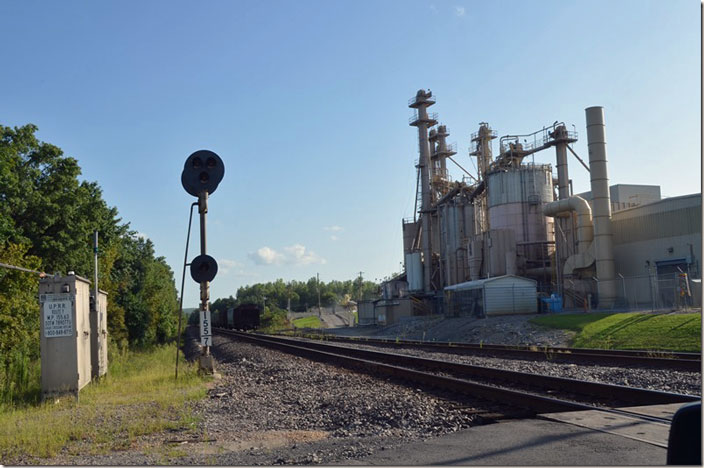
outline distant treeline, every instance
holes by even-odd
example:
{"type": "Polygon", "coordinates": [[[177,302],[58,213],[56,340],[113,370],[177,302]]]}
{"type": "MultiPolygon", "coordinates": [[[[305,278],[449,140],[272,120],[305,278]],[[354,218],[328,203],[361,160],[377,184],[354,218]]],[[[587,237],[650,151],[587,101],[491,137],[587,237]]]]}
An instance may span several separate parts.
{"type": "MultiPolygon", "coordinates": [[[[167,341],[175,336],[177,319],[177,295],[172,272],[163,257],[155,257],[153,242],[140,237],[120,218],[116,207],[109,207],[103,199],[100,186],[96,182],[78,181],[81,170],[75,158],[63,156],[62,149],[36,139],[37,126],[29,125],[12,128],[0,125],[0,262],[47,272],[65,274],[69,271],[90,279],[93,274],[92,234],[95,229],[99,232],[99,287],[108,292],[108,327],[110,339],[120,347],[142,347],[167,341]]],[[[0,376],[5,386],[10,385],[12,362],[37,359],[39,351],[38,275],[0,268],[0,376]]]]}
{"type": "Polygon", "coordinates": [[[324,308],[337,304],[343,306],[351,300],[378,298],[379,294],[379,286],[376,282],[362,280],[358,278],[354,280],[340,281],[333,280],[327,283],[323,281],[318,282],[315,276],[304,282],[293,280],[285,283],[281,278],[273,282],[259,283],[238,288],[235,298],[231,297],[218,299],[212,303],[211,310],[225,310],[230,307],[245,303],[254,303],[272,308],[287,309],[290,298],[291,311],[303,311],[318,305],[318,291],[320,295],[320,303],[324,308]]]}
{"type": "MultiPolygon", "coordinates": [[[[259,283],[238,288],[235,299],[231,296],[215,300],[211,306],[212,313],[225,312],[229,308],[246,303],[254,303],[264,307],[261,317],[261,329],[272,330],[280,329],[286,326],[286,311],[290,300],[291,311],[305,311],[310,308],[318,306],[318,296],[322,307],[329,307],[335,304],[343,307],[360,298],[370,299],[379,297],[379,284],[369,281],[364,281],[360,278],[353,280],[341,281],[319,282],[315,276],[305,282],[295,281],[284,282],[281,278],[273,282],[259,283]]],[[[196,324],[198,319],[196,314],[191,318],[196,324]]]]}

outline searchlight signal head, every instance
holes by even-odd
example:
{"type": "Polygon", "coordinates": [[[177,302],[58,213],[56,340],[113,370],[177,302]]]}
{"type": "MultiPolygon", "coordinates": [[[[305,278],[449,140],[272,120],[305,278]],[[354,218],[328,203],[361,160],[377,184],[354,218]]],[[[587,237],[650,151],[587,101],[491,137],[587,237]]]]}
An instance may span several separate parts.
{"type": "Polygon", "coordinates": [[[224,165],[222,159],[214,152],[207,150],[200,150],[191,154],[187,159],[185,163],[181,178],[182,185],[187,192],[193,196],[198,197],[200,193],[205,192],[212,194],[218,186],[224,175],[224,165]]]}

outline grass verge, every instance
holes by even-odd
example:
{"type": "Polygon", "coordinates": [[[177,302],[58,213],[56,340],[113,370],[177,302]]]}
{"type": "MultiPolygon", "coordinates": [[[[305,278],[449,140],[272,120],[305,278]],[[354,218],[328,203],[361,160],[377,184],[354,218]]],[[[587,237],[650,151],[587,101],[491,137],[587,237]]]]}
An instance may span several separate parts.
{"type": "Polygon", "coordinates": [[[622,313],[614,314],[595,313],[591,314],[564,314],[540,317],[531,319],[531,323],[549,328],[565,329],[577,332],[571,345],[578,348],[619,349],[631,349],[665,351],[700,352],[702,339],[701,330],[701,314],[656,314],[622,313]]]}
{"type": "Polygon", "coordinates": [[[205,378],[199,376],[195,364],[179,364],[179,381],[174,380],[174,348],[164,346],[148,351],[127,353],[111,357],[110,370],[101,381],[91,383],[81,390],[79,403],[72,397],[64,397],[56,403],[49,401],[33,406],[0,408],[0,459],[6,462],[27,462],[56,455],[62,450],[69,455],[89,452],[95,454],[128,448],[133,444],[138,436],[167,430],[180,431],[195,428],[196,420],[186,402],[204,397],[206,393],[205,378]]]}
{"type": "Polygon", "coordinates": [[[320,319],[316,316],[308,316],[310,317],[305,317],[293,320],[292,324],[296,328],[321,328],[321,323],[320,319]]]}

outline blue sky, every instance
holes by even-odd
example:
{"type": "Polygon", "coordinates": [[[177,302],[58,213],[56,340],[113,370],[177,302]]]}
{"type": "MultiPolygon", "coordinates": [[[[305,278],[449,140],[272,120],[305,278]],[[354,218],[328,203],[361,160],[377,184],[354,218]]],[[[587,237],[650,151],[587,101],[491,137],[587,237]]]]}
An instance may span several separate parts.
{"type": "MultiPolygon", "coordinates": [[[[558,120],[575,126],[580,137],[573,149],[587,159],[584,108],[595,105],[605,106],[610,183],[659,184],[665,197],[701,192],[701,95],[700,2],[693,0],[645,1],[315,1],[205,2],[165,1],[4,1],[0,5],[0,40],[3,45],[3,68],[0,74],[0,124],[9,125],[37,124],[41,140],[53,143],[80,162],[85,179],[98,181],[109,204],[137,231],[151,238],[180,280],[189,204],[194,200],[179,185],[184,159],[198,148],[215,150],[226,163],[225,178],[210,200],[208,252],[218,260],[221,269],[211,288],[212,299],[234,294],[238,286],[277,279],[305,280],[319,272],[322,281],[351,279],[361,271],[371,280],[397,272],[402,258],[401,219],[412,216],[415,187],[416,129],[408,126],[408,101],[419,88],[430,88],[437,97],[436,111],[458,145],[457,160],[467,168],[474,167],[467,154],[470,134],[485,120],[501,135],[530,133],[558,120]]],[[[589,190],[588,173],[572,158],[569,171],[576,192],[589,190]]],[[[194,306],[198,300],[197,285],[187,278],[185,302],[194,306]]],[[[534,161],[554,164],[554,151],[539,153],[534,161]]],[[[196,256],[197,233],[193,238],[190,257],[196,256]]]]}

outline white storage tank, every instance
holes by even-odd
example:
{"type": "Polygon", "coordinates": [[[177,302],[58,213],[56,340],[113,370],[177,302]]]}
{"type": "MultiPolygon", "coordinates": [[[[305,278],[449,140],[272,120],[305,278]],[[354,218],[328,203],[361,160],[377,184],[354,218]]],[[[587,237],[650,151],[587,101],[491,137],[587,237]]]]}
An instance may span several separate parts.
{"type": "MultiPolygon", "coordinates": [[[[515,239],[517,243],[537,242],[554,240],[553,219],[546,217],[543,213],[543,205],[553,201],[553,191],[552,170],[550,165],[540,165],[526,164],[514,169],[493,172],[487,175],[488,197],[488,212],[490,229],[512,229],[515,233],[515,239]]],[[[546,249],[546,245],[537,243],[523,246],[518,253],[526,255],[526,260],[542,263],[553,249],[546,249]]]]}
{"type": "Polygon", "coordinates": [[[413,249],[413,243],[419,231],[420,221],[404,220],[402,221],[403,241],[404,254],[411,252],[413,249]]]}
{"type": "Polygon", "coordinates": [[[438,214],[440,230],[441,260],[444,270],[444,279],[446,286],[469,280],[469,271],[467,265],[467,241],[474,233],[474,206],[464,199],[455,199],[438,206],[438,214]]]}
{"type": "Polygon", "coordinates": [[[41,278],[39,286],[40,313],[41,386],[43,398],[68,393],[78,394],[78,391],[91,381],[90,284],[88,280],[75,275],[41,278]]]}
{"type": "Polygon", "coordinates": [[[421,252],[413,252],[405,255],[405,261],[408,285],[409,291],[413,292],[423,290],[423,268],[421,258],[421,252]]]}

